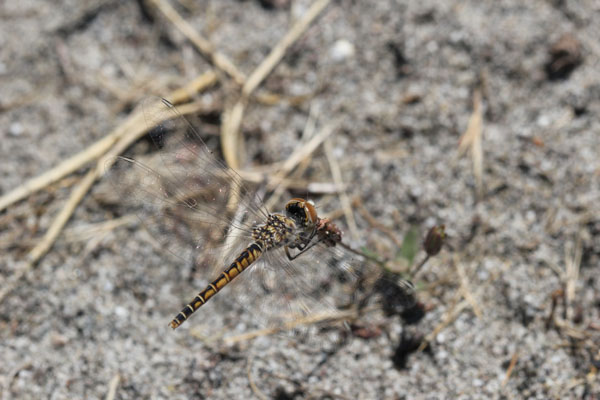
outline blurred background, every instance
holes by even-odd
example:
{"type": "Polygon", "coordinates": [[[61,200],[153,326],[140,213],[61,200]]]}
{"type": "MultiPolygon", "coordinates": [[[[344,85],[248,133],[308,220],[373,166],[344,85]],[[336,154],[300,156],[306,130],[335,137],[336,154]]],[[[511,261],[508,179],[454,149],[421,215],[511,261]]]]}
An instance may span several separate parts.
{"type": "MultiPolygon", "coordinates": [[[[598,398],[600,394],[600,239],[600,74],[600,2],[591,0],[477,1],[413,1],[237,0],[38,1],[0,2],[0,386],[3,398],[122,398],[420,399],[425,398],[598,398]],[[308,196],[344,230],[347,242],[407,272],[425,257],[421,242],[430,228],[444,223],[447,236],[442,250],[410,277],[417,290],[418,307],[411,312],[358,315],[334,345],[309,349],[284,336],[260,334],[233,344],[199,338],[202,317],[196,314],[187,327],[173,332],[166,324],[210,276],[195,264],[169,256],[157,243],[169,239],[192,251],[195,245],[173,235],[158,239],[148,234],[129,207],[126,187],[105,178],[108,156],[153,157],[163,144],[148,138],[153,119],[142,112],[150,96],[168,97],[197,129],[216,158],[237,169],[248,187],[255,188],[276,177],[280,184],[272,211],[281,210],[287,197],[308,196]]],[[[313,334],[318,342],[343,329],[323,323],[313,334]]],[[[252,325],[241,309],[230,318],[252,325]]]]}

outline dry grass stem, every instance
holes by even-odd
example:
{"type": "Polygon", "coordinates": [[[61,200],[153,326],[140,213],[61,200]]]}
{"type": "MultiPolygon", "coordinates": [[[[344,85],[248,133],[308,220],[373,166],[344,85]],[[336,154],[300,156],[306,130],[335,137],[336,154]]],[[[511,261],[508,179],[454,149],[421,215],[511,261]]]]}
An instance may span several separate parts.
{"type": "Polygon", "coordinates": [[[81,168],[82,166],[104,154],[118,139],[124,133],[124,129],[127,125],[127,121],[102,139],[83,151],[59,164],[59,165],[40,175],[27,181],[21,185],[0,198],[0,211],[14,203],[21,200],[81,168]]]}
{"type": "Polygon", "coordinates": [[[247,79],[242,89],[242,95],[246,97],[250,95],[270,73],[276,65],[280,62],[288,48],[297,41],[310,25],[320,14],[332,0],[316,0],[305,13],[291,28],[286,34],[273,48],[267,57],[263,61],[250,75],[247,79]]]}
{"type": "Polygon", "coordinates": [[[255,395],[257,397],[262,400],[268,400],[268,398],[257,386],[252,378],[251,372],[252,360],[252,355],[249,355],[247,361],[247,375],[249,384],[252,391],[255,395]]]}
{"type": "Polygon", "coordinates": [[[442,319],[442,322],[437,325],[432,332],[431,332],[424,338],[417,351],[423,351],[436,337],[439,333],[453,322],[460,314],[463,310],[467,308],[471,304],[467,301],[463,300],[454,307],[447,311],[442,319]]]}
{"type": "Polygon", "coordinates": [[[242,178],[246,181],[258,184],[266,181],[267,186],[275,185],[276,181],[279,187],[285,190],[290,190],[315,194],[335,194],[345,189],[346,186],[340,186],[332,182],[315,182],[304,179],[288,178],[275,180],[272,176],[256,171],[238,171],[242,178]]]}
{"type": "MultiPolygon", "coordinates": [[[[95,181],[105,173],[109,169],[113,162],[113,158],[122,153],[149,130],[154,127],[147,126],[143,112],[136,112],[129,121],[132,126],[127,129],[124,134],[113,148],[97,162],[96,167],[89,171],[81,182],[75,187],[63,209],[59,213],[53,222],[43,238],[31,251],[28,258],[30,264],[35,264],[52,246],[59,234],[79,203],[89,190],[95,181]]],[[[187,112],[198,112],[201,108],[198,104],[194,107],[181,107],[180,113],[187,112]]],[[[165,121],[155,121],[156,124],[165,121]]]]}
{"type": "MultiPolygon", "coordinates": [[[[555,326],[560,329],[560,331],[568,336],[573,339],[581,341],[588,339],[592,334],[583,330],[573,326],[571,323],[566,320],[560,318],[556,318],[554,322],[555,326]]],[[[569,343],[565,346],[571,346],[573,343],[569,343]]]]}
{"type": "MultiPolygon", "coordinates": [[[[341,204],[344,211],[344,214],[353,240],[357,240],[359,236],[358,229],[351,206],[351,202],[346,192],[342,191],[339,195],[341,204]]],[[[332,145],[330,140],[326,140],[324,144],[325,154],[328,161],[334,182],[338,185],[343,185],[343,180],[341,170],[337,161],[333,154],[332,145]]]]}
{"type": "Polygon", "coordinates": [[[368,211],[360,197],[357,197],[352,200],[352,206],[358,207],[358,211],[371,227],[376,229],[380,231],[390,238],[398,248],[402,248],[402,241],[396,236],[396,232],[391,228],[385,225],[379,221],[368,211]]]}
{"type": "Polygon", "coordinates": [[[275,326],[256,330],[234,336],[223,338],[225,344],[230,345],[250,340],[257,337],[270,335],[284,331],[288,331],[297,327],[305,325],[310,325],[325,322],[336,322],[355,318],[359,315],[356,310],[349,310],[345,311],[333,311],[314,314],[302,317],[279,326],[275,326]]]}
{"type": "Polygon", "coordinates": [[[508,382],[517,363],[518,359],[518,352],[515,351],[515,352],[512,357],[509,365],[506,372],[505,377],[501,384],[502,387],[505,387],[508,382]]]}
{"type": "Polygon", "coordinates": [[[120,376],[121,375],[117,374],[110,380],[108,391],[105,400],[114,400],[116,395],[116,393],[120,380],[120,376]]]}
{"type": "MultiPolygon", "coordinates": [[[[178,105],[182,103],[190,101],[196,94],[205,90],[213,85],[217,83],[217,75],[214,71],[210,70],[203,73],[182,87],[174,90],[165,98],[174,105],[178,105]]],[[[180,113],[184,114],[181,110],[180,113]]]]}
{"type": "Polygon", "coordinates": [[[316,135],[315,135],[307,142],[298,147],[287,159],[282,165],[277,174],[281,177],[287,175],[299,164],[313,153],[335,130],[338,123],[334,121],[323,126],[316,135]]]}
{"type": "MultiPolygon", "coordinates": [[[[98,160],[96,166],[89,171],[82,180],[73,190],[64,207],[55,218],[42,239],[30,252],[25,263],[20,265],[11,278],[0,290],[0,302],[12,291],[23,277],[50,249],[67,222],[80,202],[90,189],[95,181],[109,169],[115,157],[123,152],[149,130],[154,127],[147,126],[143,112],[137,110],[127,120],[108,136],[117,141],[112,148],[107,148],[108,152],[98,160]],[[116,131],[119,135],[113,135],[116,131]]],[[[185,107],[179,112],[197,112],[202,108],[197,104],[195,107],[185,107]]],[[[159,123],[164,121],[155,121],[159,123]]]]}
{"type": "Polygon", "coordinates": [[[246,80],[242,88],[241,96],[235,104],[224,113],[221,134],[222,145],[224,158],[228,165],[234,169],[239,169],[238,153],[238,149],[241,148],[239,133],[246,104],[250,95],[268,75],[281,60],[287,50],[304,32],[308,27],[325,8],[329,4],[330,0],[316,0],[298,22],[297,21],[280,41],[276,44],[268,55],[250,75],[246,80]]]}
{"type": "Polygon", "coordinates": [[[476,316],[480,319],[483,317],[483,314],[480,307],[478,302],[470,289],[470,285],[461,262],[458,258],[458,255],[455,255],[453,262],[455,266],[460,282],[462,294],[465,300],[469,302],[476,316]]]}
{"type": "MultiPolygon", "coordinates": [[[[459,316],[461,312],[469,306],[471,306],[471,303],[465,299],[451,307],[445,312],[441,322],[423,339],[417,351],[423,351],[435,338],[440,332],[448,326],[459,316]]],[[[482,292],[487,289],[490,284],[496,279],[499,273],[493,273],[487,281],[479,287],[476,297],[479,297],[482,292]]],[[[463,296],[463,293],[459,294],[463,296]]]]}
{"type": "Polygon", "coordinates": [[[467,128],[463,135],[460,137],[458,152],[459,156],[464,155],[466,151],[470,149],[473,165],[473,170],[476,182],[477,192],[478,197],[481,198],[483,193],[483,156],[482,143],[483,121],[483,110],[480,90],[475,90],[473,97],[473,112],[469,120],[467,128]]]}
{"type": "Polygon", "coordinates": [[[225,56],[215,50],[213,45],[206,39],[199,34],[188,22],[184,20],[170,4],[164,0],[150,0],[184,36],[189,39],[203,55],[208,58],[211,63],[216,67],[231,76],[238,85],[243,85],[246,79],[244,74],[225,56]]]}
{"type": "Polygon", "coordinates": [[[112,231],[118,228],[131,225],[137,223],[138,220],[136,216],[132,215],[126,215],[116,219],[109,220],[99,223],[89,224],[85,226],[81,226],[65,230],[63,236],[66,243],[73,243],[90,240],[91,239],[99,234],[112,231]]]}
{"type": "Polygon", "coordinates": [[[252,95],[252,99],[261,104],[268,106],[272,106],[277,105],[283,103],[287,104],[291,106],[298,107],[302,105],[306,102],[312,99],[315,95],[315,93],[311,93],[299,95],[289,95],[269,92],[264,90],[259,91],[261,92],[257,92],[252,95]]]}
{"type": "Polygon", "coordinates": [[[568,250],[565,255],[565,290],[566,316],[567,320],[571,320],[572,314],[573,314],[572,305],[575,298],[576,285],[579,277],[579,272],[581,264],[582,252],[582,247],[581,238],[577,238],[575,246],[570,255],[568,250]]]}
{"type": "MultiPolygon", "coordinates": [[[[276,190],[287,175],[299,164],[313,153],[335,130],[336,123],[330,122],[324,126],[321,130],[308,141],[296,149],[281,166],[278,172],[273,176],[271,188],[276,190]]],[[[268,209],[270,209],[278,199],[273,196],[266,204],[268,209]]]]}
{"type": "Polygon", "coordinates": [[[222,116],[221,135],[221,145],[224,159],[229,166],[235,170],[239,170],[242,163],[238,149],[242,147],[240,133],[240,128],[246,105],[246,99],[240,99],[232,106],[225,109],[222,116]]]}
{"type": "Polygon", "coordinates": [[[428,262],[431,257],[429,254],[426,254],[422,261],[417,264],[413,267],[411,269],[409,273],[410,276],[414,279],[416,276],[420,271],[424,265],[428,262]]]}
{"type": "Polygon", "coordinates": [[[289,178],[281,178],[278,176],[269,175],[272,177],[268,181],[268,187],[275,187],[274,191],[270,196],[266,204],[269,207],[273,206],[279,202],[284,193],[288,188],[282,183],[285,181],[299,181],[301,176],[305,173],[308,166],[306,162],[308,159],[303,160],[289,178]]]}
{"type": "Polygon", "coordinates": [[[9,102],[0,102],[0,112],[6,112],[10,110],[15,108],[19,108],[33,103],[38,100],[41,96],[41,91],[38,86],[37,90],[29,94],[23,95],[9,102]]]}
{"type": "MultiPolygon", "coordinates": [[[[344,212],[343,209],[339,208],[331,211],[325,216],[331,220],[336,220],[344,216],[344,212]]],[[[358,204],[362,201],[359,196],[354,196],[351,200],[352,204],[354,205],[358,204]]]]}
{"type": "MultiPolygon", "coordinates": [[[[29,180],[0,198],[0,211],[12,204],[27,197],[32,194],[57,181],[79,169],[91,161],[96,159],[107,152],[120,138],[127,134],[132,127],[136,125],[145,123],[142,112],[133,112],[126,120],[110,133],[81,152],[64,161],[57,166],[42,174],[29,180]]],[[[197,91],[202,90],[210,86],[216,82],[216,75],[211,70],[193,81],[185,87],[174,91],[168,98],[182,99],[184,94],[194,89],[197,91]]]]}
{"type": "MultiPolygon", "coordinates": [[[[88,172],[80,183],[75,187],[65,205],[53,221],[43,238],[30,252],[28,256],[28,265],[32,266],[38,262],[42,256],[46,254],[51,247],[83,197],[85,196],[97,178],[96,169],[93,169],[88,172]]],[[[0,296],[0,302],[2,299],[0,296]]]]}
{"type": "MultiPolygon", "coordinates": [[[[273,177],[268,185],[269,188],[275,188],[267,203],[270,207],[278,202],[287,188],[283,183],[284,180],[300,180],[304,173],[308,167],[310,162],[309,158],[305,158],[296,169],[291,179],[285,179],[283,175],[273,176],[273,172],[268,175],[273,177]]],[[[301,136],[302,141],[308,141],[315,135],[316,129],[316,117],[314,107],[310,107],[309,114],[301,136]]],[[[280,170],[278,168],[274,170],[280,170]]]]}

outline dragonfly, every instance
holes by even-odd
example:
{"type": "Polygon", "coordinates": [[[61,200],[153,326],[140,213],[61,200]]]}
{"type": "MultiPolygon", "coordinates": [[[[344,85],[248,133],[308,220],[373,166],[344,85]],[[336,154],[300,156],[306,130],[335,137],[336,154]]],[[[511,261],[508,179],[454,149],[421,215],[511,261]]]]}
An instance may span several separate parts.
{"type": "MultiPolygon", "coordinates": [[[[269,212],[259,195],[245,184],[241,176],[216,157],[194,127],[165,99],[144,105],[145,122],[153,129],[148,133],[160,151],[147,162],[120,156],[111,168],[110,180],[126,201],[137,208],[136,213],[158,246],[187,263],[191,257],[208,268],[210,280],[172,319],[169,326],[175,330],[226,287],[231,287],[224,296],[232,303],[252,311],[255,318],[267,324],[289,320],[320,311],[337,309],[334,299],[340,287],[357,282],[366,275],[383,277],[382,271],[367,268],[368,264],[342,246],[343,232],[331,220],[321,217],[314,202],[297,196],[287,201],[282,212],[269,212]]],[[[415,302],[413,288],[409,281],[400,282],[395,294],[406,307],[415,302]]]]}
{"type": "Polygon", "coordinates": [[[285,214],[270,214],[265,223],[255,227],[252,232],[253,242],[236,258],[234,262],[203,290],[171,321],[170,325],[174,330],[179,326],[193,313],[204,304],[237,276],[254,263],[264,252],[283,247],[288,260],[292,261],[296,258],[316,245],[323,243],[329,246],[334,246],[342,238],[336,226],[319,219],[313,202],[298,198],[289,200],[285,207],[285,214]],[[292,256],[290,251],[296,248],[299,252],[292,256]]]}

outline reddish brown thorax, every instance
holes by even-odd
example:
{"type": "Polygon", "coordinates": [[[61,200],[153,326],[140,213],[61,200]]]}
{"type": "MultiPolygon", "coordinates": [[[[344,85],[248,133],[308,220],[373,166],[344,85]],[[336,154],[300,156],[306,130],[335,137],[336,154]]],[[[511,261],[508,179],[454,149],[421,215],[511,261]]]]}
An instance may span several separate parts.
{"type": "Polygon", "coordinates": [[[317,231],[319,236],[319,240],[326,244],[328,246],[333,247],[342,240],[342,233],[340,229],[328,218],[319,218],[317,225],[317,231]]]}

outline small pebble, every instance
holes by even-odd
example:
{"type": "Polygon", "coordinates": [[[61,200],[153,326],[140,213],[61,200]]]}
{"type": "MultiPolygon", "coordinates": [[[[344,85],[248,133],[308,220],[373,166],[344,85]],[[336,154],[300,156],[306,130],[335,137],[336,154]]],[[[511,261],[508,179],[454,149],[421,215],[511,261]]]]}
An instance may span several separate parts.
{"type": "Polygon", "coordinates": [[[16,137],[21,136],[24,131],[24,129],[23,125],[19,122],[15,122],[9,125],[9,134],[16,137]]]}
{"type": "Polygon", "coordinates": [[[119,317],[124,318],[128,317],[129,313],[127,309],[127,308],[120,306],[116,306],[114,310],[116,315],[119,317]]]}
{"type": "Polygon", "coordinates": [[[340,61],[345,60],[352,57],[355,53],[355,49],[353,44],[347,40],[343,39],[339,39],[341,40],[336,41],[331,49],[330,54],[334,61],[340,61]]]}
{"type": "Polygon", "coordinates": [[[540,115],[537,119],[536,123],[541,127],[546,127],[550,125],[550,118],[546,115],[540,115]]]}
{"type": "Polygon", "coordinates": [[[114,284],[112,282],[108,281],[104,283],[103,287],[104,291],[108,292],[112,292],[114,289],[114,284]]]}

